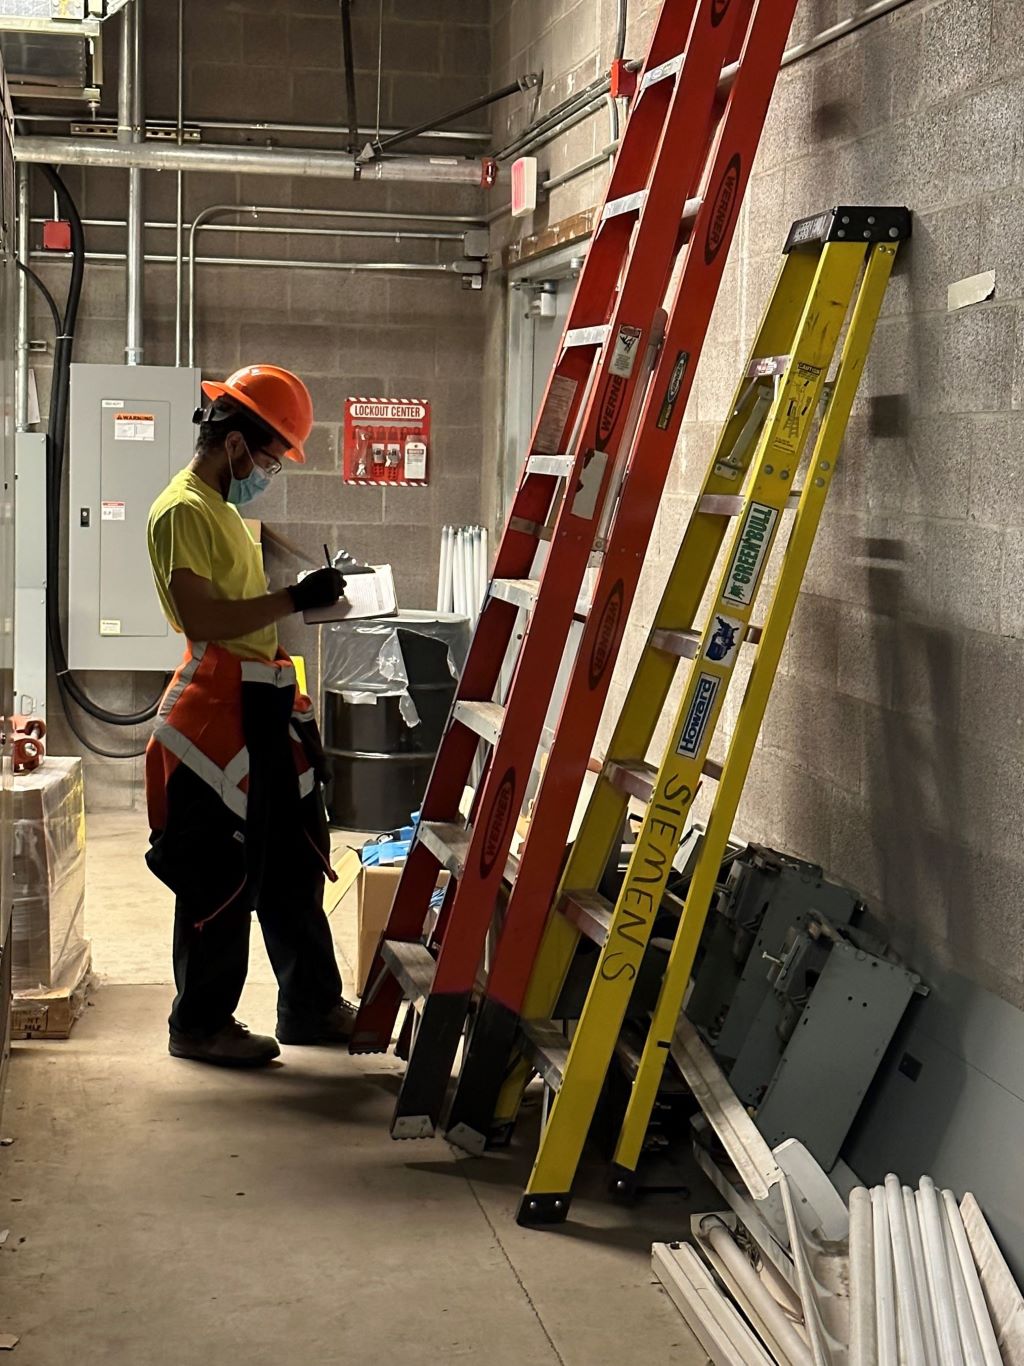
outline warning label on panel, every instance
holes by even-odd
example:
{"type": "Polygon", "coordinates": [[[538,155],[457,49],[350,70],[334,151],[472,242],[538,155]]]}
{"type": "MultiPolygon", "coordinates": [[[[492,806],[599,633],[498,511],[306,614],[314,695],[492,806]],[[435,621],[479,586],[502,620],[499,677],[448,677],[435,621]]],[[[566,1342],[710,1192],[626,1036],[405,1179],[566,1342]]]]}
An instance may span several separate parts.
{"type": "Polygon", "coordinates": [[[100,619],[100,636],[119,636],[121,633],[121,621],[113,619],[100,619]]]}
{"type": "Polygon", "coordinates": [[[101,503],[101,521],[125,521],[125,503],[122,501],[106,501],[101,503]]]}
{"type": "Polygon", "coordinates": [[[153,415],[128,412],[117,412],[114,417],[114,435],[116,440],[151,442],[155,441],[155,426],[156,420],[153,415]]]}

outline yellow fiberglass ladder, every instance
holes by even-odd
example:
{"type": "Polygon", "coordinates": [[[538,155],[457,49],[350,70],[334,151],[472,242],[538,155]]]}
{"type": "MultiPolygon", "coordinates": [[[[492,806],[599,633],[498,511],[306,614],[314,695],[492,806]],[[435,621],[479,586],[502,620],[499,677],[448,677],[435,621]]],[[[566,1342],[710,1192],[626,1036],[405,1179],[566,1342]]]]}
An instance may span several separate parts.
{"type": "Polygon", "coordinates": [[[499,1097],[493,1124],[498,1133],[514,1121],[528,1077],[539,1072],[550,1092],[536,1158],[517,1216],[521,1224],[560,1223],[569,1209],[573,1179],[617,1044],[655,920],[701,779],[717,782],[714,800],[639,1061],[634,1060],[630,1095],[615,1154],[612,1189],[630,1189],[694,963],[695,955],[898,246],[911,232],[906,208],[841,207],[794,224],[787,238],[781,271],[684,536],[549,917],[525,997],[518,1048],[499,1097]],[[596,942],[599,950],[585,1001],[575,1022],[552,1018],[581,936],[596,942]],[[725,760],[710,762],[709,749],[741,650],[753,651],[752,667],[725,760]],[[647,804],[615,905],[598,891],[616,847],[630,798],[647,804]],[[692,660],[688,682],[659,766],[646,762],[679,662],[692,660]],[[767,613],[755,624],[759,592],[788,508],[795,510],[767,613]],[[733,529],[711,609],[702,625],[697,620],[731,524],[733,529]],[[845,327],[846,331],[835,373],[827,379],[845,327]]]}

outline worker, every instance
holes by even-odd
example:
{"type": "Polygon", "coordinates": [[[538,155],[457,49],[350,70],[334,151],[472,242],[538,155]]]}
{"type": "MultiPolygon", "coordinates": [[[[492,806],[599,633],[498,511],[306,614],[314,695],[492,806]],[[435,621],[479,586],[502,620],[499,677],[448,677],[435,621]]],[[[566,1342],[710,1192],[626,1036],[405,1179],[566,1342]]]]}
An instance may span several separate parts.
{"type": "Polygon", "coordinates": [[[323,755],[310,701],[298,691],[293,663],[279,647],[277,623],[295,612],[332,606],[344,594],[344,579],[328,564],[281,591],[268,592],[260,551],[238,510],[268,487],[287,459],[301,464],[314,417],[309,392],[298,376],[272,365],[252,365],[202,389],[208,405],[197,410],[198,438],[194,458],[156,499],[149,514],[148,545],[157,592],[169,624],[187,638],[185,657],[162,700],[146,760],[146,789],[151,831],[148,866],[176,895],[173,940],[175,995],[169,1019],[171,1056],[231,1067],[264,1067],[280,1054],[279,1044],[345,1044],[352,1033],[355,1009],[345,1001],[322,897],[326,878],[334,879],[321,785],[325,777],[323,755]],[[256,912],[278,985],[276,1038],[252,1034],[234,1016],[247,974],[251,913],[256,912]]]}

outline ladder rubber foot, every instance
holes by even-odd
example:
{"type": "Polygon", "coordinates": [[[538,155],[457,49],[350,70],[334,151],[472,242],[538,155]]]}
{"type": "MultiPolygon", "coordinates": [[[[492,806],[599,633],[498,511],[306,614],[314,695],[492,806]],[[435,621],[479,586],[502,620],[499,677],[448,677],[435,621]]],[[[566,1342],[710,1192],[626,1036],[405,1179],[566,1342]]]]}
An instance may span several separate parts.
{"type": "Polygon", "coordinates": [[[435,1132],[435,1125],[431,1118],[425,1115],[417,1116],[402,1115],[395,1118],[392,1123],[391,1130],[392,1138],[398,1140],[431,1138],[435,1132]]]}
{"type": "Polygon", "coordinates": [[[616,1202],[629,1205],[635,1202],[639,1189],[639,1184],[636,1172],[625,1167],[613,1164],[609,1181],[609,1190],[612,1197],[616,1202]]]}
{"type": "Polygon", "coordinates": [[[457,1086],[447,1113],[445,1127],[453,1141],[463,1146],[454,1135],[459,1130],[486,1137],[492,1125],[508,1061],[514,1052],[519,1024],[519,1015],[497,999],[485,995],[479,1002],[469,1035],[457,1086]]]}
{"type": "Polygon", "coordinates": [[[349,1041],[348,1050],[351,1055],[387,1054],[390,1048],[390,1038],[387,1042],[383,1042],[375,1035],[355,1035],[349,1041]]]}
{"type": "Polygon", "coordinates": [[[483,1155],[488,1145],[487,1135],[483,1134],[466,1124],[458,1124],[446,1131],[445,1136],[446,1140],[468,1154],[475,1156],[483,1155]]]}
{"type": "Polygon", "coordinates": [[[525,1227],[560,1224],[565,1221],[570,1205],[570,1197],[569,1193],[553,1194],[526,1194],[521,1199],[516,1216],[518,1224],[525,1227]]]}
{"type": "Polygon", "coordinates": [[[500,1124],[492,1126],[487,1136],[487,1148],[492,1149],[506,1148],[510,1145],[515,1126],[513,1121],[506,1121],[500,1124]]]}

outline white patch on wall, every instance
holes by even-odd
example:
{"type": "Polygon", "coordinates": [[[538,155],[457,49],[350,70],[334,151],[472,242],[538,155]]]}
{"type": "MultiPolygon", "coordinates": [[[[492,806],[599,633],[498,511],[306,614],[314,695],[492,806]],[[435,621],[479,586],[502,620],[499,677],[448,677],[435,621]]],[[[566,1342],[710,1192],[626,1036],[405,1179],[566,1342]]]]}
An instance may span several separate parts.
{"type": "Polygon", "coordinates": [[[947,310],[952,311],[988,300],[994,296],[996,283],[994,270],[989,270],[960,280],[949,285],[947,292],[947,310]]]}

